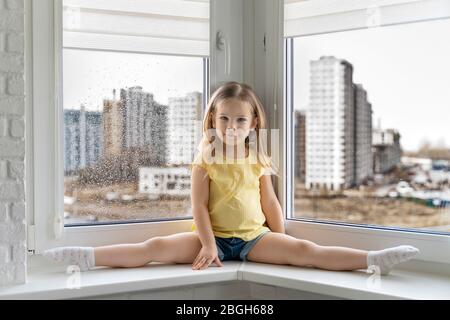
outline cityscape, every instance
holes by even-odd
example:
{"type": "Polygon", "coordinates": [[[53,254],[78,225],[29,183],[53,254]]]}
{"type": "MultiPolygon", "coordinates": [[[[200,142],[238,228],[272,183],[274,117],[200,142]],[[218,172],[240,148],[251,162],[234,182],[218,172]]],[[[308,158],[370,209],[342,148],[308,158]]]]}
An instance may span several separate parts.
{"type": "Polygon", "coordinates": [[[104,99],[102,111],[87,111],[83,105],[78,109],[64,109],[65,209],[66,223],[76,223],[82,221],[97,221],[150,219],[163,219],[184,216],[190,212],[190,165],[201,134],[202,111],[203,105],[201,92],[193,92],[181,97],[169,98],[168,106],[158,103],[152,93],[144,91],[142,87],[137,86],[112,92],[112,99],[104,99]]]}
{"type": "Polygon", "coordinates": [[[307,110],[295,110],[295,216],[344,222],[413,228],[430,228],[439,231],[450,231],[450,150],[441,150],[421,148],[418,152],[406,152],[402,150],[401,133],[395,128],[383,129],[380,125],[373,127],[373,107],[368,98],[369,95],[362,84],[353,83],[353,65],[348,61],[331,56],[325,56],[310,62],[310,104],[307,110]]]}
{"type": "MultiPolygon", "coordinates": [[[[324,56],[310,62],[310,103],[306,110],[296,110],[294,120],[295,158],[294,217],[363,224],[450,231],[450,150],[445,148],[439,149],[425,144],[416,151],[402,149],[402,133],[396,128],[383,128],[381,119],[372,119],[376,106],[370,102],[370,90],[362,83],[355,83],[353,76],[355,69],[350,61],[332,56],[324,56]]],[[[190,165],[202,133],[203,98],[201,92],[192,92],[182,96],[168,98],[168,104],[160,104],[152,92],[144,90],[141,85],[111,91],[111,98],[104,99],[101,111],[94,111],[86,105],[64,110],[65,224],[145,220],[163,220],[191,216],[190,189],[190,165]]]]}

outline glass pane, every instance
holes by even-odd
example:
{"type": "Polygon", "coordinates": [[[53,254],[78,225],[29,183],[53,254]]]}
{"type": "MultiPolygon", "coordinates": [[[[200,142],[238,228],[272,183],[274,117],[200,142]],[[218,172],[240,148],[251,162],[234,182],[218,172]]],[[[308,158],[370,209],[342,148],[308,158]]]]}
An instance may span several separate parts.
{"type": "MultiPolygon", "coordinates": [[[[111,50],[105,50],[105,44],[111,39],[100,23],[107,20],[106,15],[114,13],[117,23],[127,27],[122,37],[134,39],[135,35],[131,35],[133,26],[139,34],[138,42],[148,35],[127,19],[162,16],[170,9],[172,14],[176,14],[169,5],[164,6],[162,1],[142,0],[136,9],[136,2],[124,1],[113,1],[109,11],[106,2],[92,1],[88,5],[103,4],[102,8],[73,8],[74,3],[88,3],[66,0],[65,5],[65,25],[63,57],[64,157],[64,212],[66,225],[151,221],[191,217],[190,190],[190,165],[200,137],[204,103],[205,74],[207,57],[190,53],[185,55],[174,54],[172,46],[161,47],[168,53],[141,52],[139,45],[124,51],[111,43],[111,50]],[[96,48],[89,40],[94,32],[102,48],[96,48]],[[78,34],[75,41],[71,29],[66,26],[75,23],[78,34]],[[158,7],[161,3],[161,11],[149,16],[148,11],[158,7]],[[85,13],[98,15],[95,19],[85,18],[85,13]],[[136,10],[144,3],[143,9],[142,16],[136,10]],[[86,25],[98,21],[97,32],[94,25],[86,25]],[[69,7],[75,14],[66,14],[69,7]],[[133,14],[125,13],[133,10],[133,14]]],[[[170,42],[170,35],[166,35],[165,43],[170,42]]]]}
{"type": "Polygon", "coordinates": [[[420,229],[441,232],[450,232],[450,139],[448,127],[450,95],[448,88],[450,81],[450,42],[442,40],[448,37],[450,19],[439,20],[294,38],[294,94],[295,184],[294,217],[370,225],[420,229]]]}

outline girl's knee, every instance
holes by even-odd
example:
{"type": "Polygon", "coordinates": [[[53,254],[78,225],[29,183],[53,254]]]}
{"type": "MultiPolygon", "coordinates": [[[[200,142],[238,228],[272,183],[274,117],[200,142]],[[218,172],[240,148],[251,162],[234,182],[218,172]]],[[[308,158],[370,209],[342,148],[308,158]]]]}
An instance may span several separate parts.
{"type": "Polygon", "coordinates": [[[314,243],[306,240],[297,240],[295,242],[294,249],[295,253],[291,255],[289,264],[308,267],[312,266],[316,255],[320,247],[314,243]]]}
{"type": "Polygon", "coordinates": [[[162,237],[154,237],[147,240],[142,243],[145,248],[149,250],[158,250],[162,249],[163,243],[164,241],[162,237]]]}
{"type": "Polygon", "coordinates": [[[312,242],[305,240],[297,240],[296,243],[295,247],[297,252],[299,252],[302,254],[306,255],[310,255],[317,251],[319,248],[319,246],[312,242]]]}

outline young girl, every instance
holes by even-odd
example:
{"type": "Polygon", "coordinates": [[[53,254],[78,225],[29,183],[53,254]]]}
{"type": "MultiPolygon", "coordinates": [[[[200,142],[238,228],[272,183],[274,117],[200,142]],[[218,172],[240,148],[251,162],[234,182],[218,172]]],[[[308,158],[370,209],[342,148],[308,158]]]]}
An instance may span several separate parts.
{"type": "Polygon", "coordinates": [[[266,120],[262,105],[252,89],[246,85],[233,82],[221,86],[211,98],[204,122],[204,138],[198,155],[192,165],[192,206],[195,225],[192,232],[176,234],[164,237],[155,237],[141,243],[117,245],[96,248],[84,247],[64,247],[46,251],[43,256],[57,261],[78,265],[82,271],[98,266],[121,267],[140,267],[152,262],[191,264],[193,270],[203,270],[212,264],[222,267],[222,261],[238,259],[244,261],[318,268],[329,270],[352,270],[372,268],[385,276],[397,264],[408,260],[416,256],[420,250],[410,246],[400,246],[379,251],[366,251],[340,247],[324,247],[309,241],[295,238],[285,234],[284,222],[281,207],[274,192],[270,175],[276,171],[271,164],[262,144],[262,131],[265,127],[266,120]]]}

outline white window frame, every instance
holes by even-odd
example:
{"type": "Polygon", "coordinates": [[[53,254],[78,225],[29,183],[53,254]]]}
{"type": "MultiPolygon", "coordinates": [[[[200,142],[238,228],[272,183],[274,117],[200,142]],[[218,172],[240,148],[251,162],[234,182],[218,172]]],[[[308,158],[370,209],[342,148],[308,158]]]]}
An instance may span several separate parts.
{"type": "MultiPolygon", "coordinates": [[[[63,175],[58,176],[57,172],[63,172],[63,160],[61,151],[63,144],[63,123],[55,119],[61,119],[60,108],[57,108],[61,100],[62,93],[59,87],[62,79],[62,65],[61,61],[62,43],[62,0],[41,0],[37,2],[27,2],[27,20],[30,26],[27,38],[31,52],[28,57],[27,66],[30,76],[27,80],[28,93],[31,98],[28,108],[29,120],[27,124],[27,137],[31,137],[27,142],[27,179],[29,190],[27,199],[28,207],[28,249],[30,253],[39,254],[51,247],[76,245],[89,246],[97,246],[110,244],[139,242],[155,236],[160,236],[189,231],[192,224],[192,218],[183,218],[166,221],[75,227],[65,227],[62,216],[64,188],[63,175]]],[[[209,65],[204,63],[204,68],[209,72],[209,65]]],[[[209,88],[202,88],[209,94],[209,88]]]]}
{"type": "MultiPolygon", "coordinates": [[[[293,198],[292,191],[282,194],[285,201],[286,232],[295,237],[310,240],[322,245],[335,246],[347,246],[367,250],[376,250],[397,245],[408,244],[418,247],[422,252],[418,260],[450,264],[450,236],[446,235],[429,233],[421,230],[416,231],[407,229],[353,225],[346,223],[317,221],[310,219],[293,218],[293,198]]],[[[295,28],[302,31],[296,36],[319,34],[360,29],[366,27],[366,18],[374,12],[367,9],[374,1],[359,0],[353,1],[316,0],[308,2],[308,10],[297,11],[302,3],[292,3],[290,10],[286,12],[287,19],[285,32],[289,35],[295,28]]],[[[450,5],[448,1],[436,0],[427,1],[413,0],[379,0],[380,5],[377,9],[381,15],[380,26],[384,26],[439,19],[450,17],[450,5]]],[[[279,115],[283,120],[282,126],[288,148],[285,154],[284,163],[287,169],[285,172],[287,179],[281,183],[285,184],[285,190],[292,190],[293,182],[293,120],[294,114],[292,90],[290,87],[292,72],[287,72],[285,80],[286,87],[285,94],[286,111],[279,115]]],[[[292,46],[288,38],[285,47],[285,70],[292,70],[292,65],[289,64],[292,46]]]]}
{"type": "MultiPolygon", "coordinates": [[[[63,239],[55,239],[54,222],[49,216],[62,201],[62,189],[55,186],[63,184],[55,178],[55,148],[62,143],[56,141],[54,117],[49,116],[49,109],[56,104],[56,87],[58,72],[54,63],[56,55],[54,44],[54,32],[52,0],[39,0],[39,4],[34,6],[32,12],[33,18],[32,56],[27,59],[28,70],[33,70],[27,82],[27,92],[32,94],[32,103],[28,104],[27,129],[27,149],[27,171],[29,238],[29,249],[38,254],[47,248],[63,245],[88,245],[92,246],[141,241],[151,237],[189,231],[192,220],[71,228],[65,231],[63,239]],[[54,199],[57,189],[61,195],[59,204],[54,199]],[[44,142],[55,141],[52,145],[44,142]],[[49,181],[48,185],[39,181],[49,181]]],[[[284,77],[285,50],[283,44],[284,4],[282,0],[211,0],[210,75],[210,93],[220,83],[228,80],[243,81],[253,86],[267,108],[271,128],[280,128],[279,152],[281,177],[291,177],[292,151],[288,146],[292,143],[292,138],[288,133],[288,114],[293,110],[288,108],[289,92],[284,90],[287,81],[284,77]],[[228,59],[226,53],[216,48],[216,33],[222,31],[232,47],[228,54],[231,65],[227,71],[223,63],[228,59]],[[224,16],[226,12],[231,13],[229,17],[224,16]]],[[[342,245],[369,250],[407,243],[417,246],[422,252],[420,259],[428,261],[450,263],[450,255],[441,253],[450,251],[450,237],[384,229],[369,229],[365,227],[340,225],[310,221],[291,220],[292,204],[291,186],[288,179],[274,178],[274,184],[286,218],[286,232],[294,237],[311,240],[323,245],[342,245]]],[[[416,0],[383,0],[387,2],[412,6],[416,0]]],[[[315,17],[323,22],[327,14],[320,10],[315,17]]],[[[334,1],[334,9],[339,1],[329,0],[313,0],[318,1],[334,1]]],[[[351,7],[353,14],[358,13],[356,7],[351,7]]],[[[330,6],[322,6],[326,9],[330,10],[330,6]]]]}

